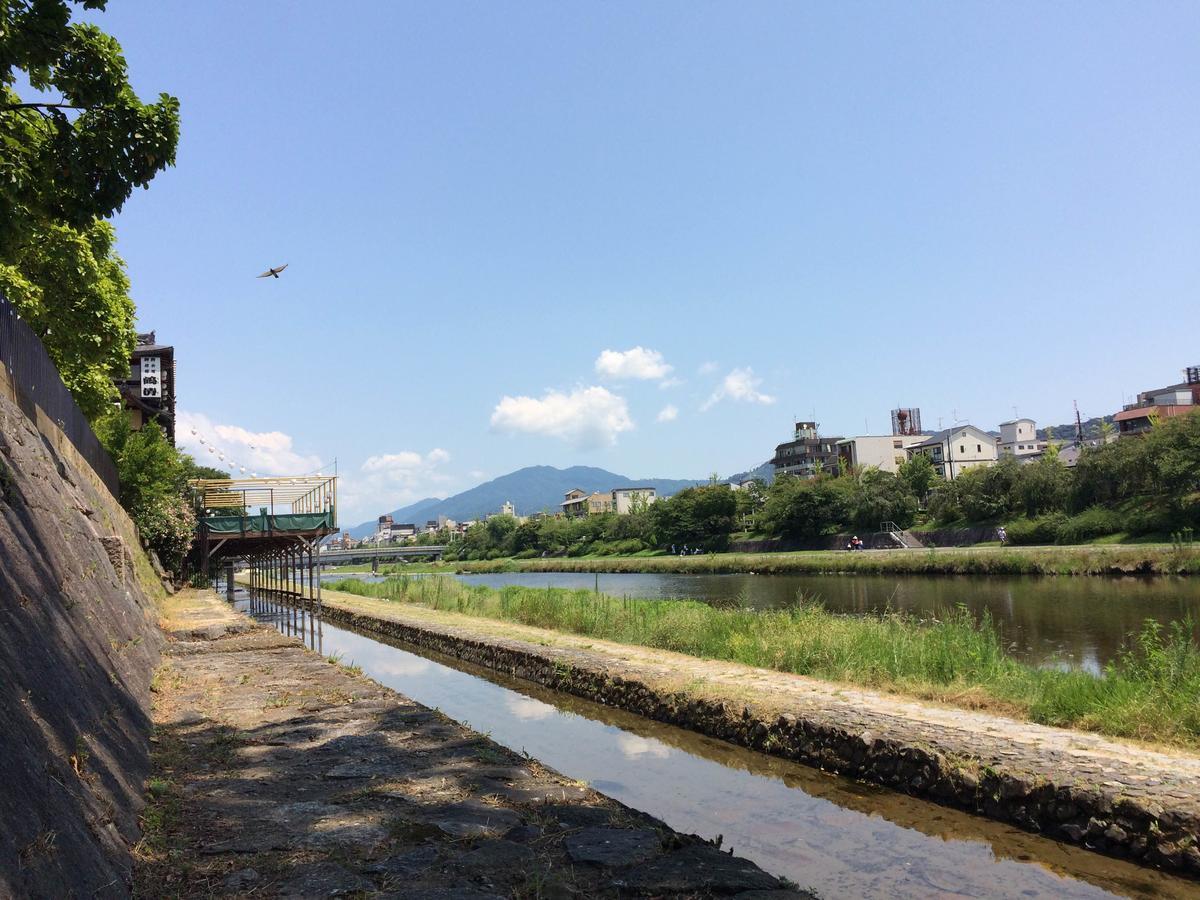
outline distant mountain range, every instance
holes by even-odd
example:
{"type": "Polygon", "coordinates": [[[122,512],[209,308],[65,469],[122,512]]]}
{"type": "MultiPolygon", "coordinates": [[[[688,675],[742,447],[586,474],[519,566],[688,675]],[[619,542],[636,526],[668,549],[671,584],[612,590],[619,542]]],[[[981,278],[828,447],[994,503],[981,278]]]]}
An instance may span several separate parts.
{"type": "MultiPolygon", "coordinates": [[[[578,466],[562,469],[549,466],[530,466],[502,476],[447,498],[428,498],[390,512],[396,523],[412,523],[420,527],[442,515],[457,521],[471,520],[499,512],[502,504],[508,500],[513,503],[519,516],[544,511],[557,512],[565,494],[575,488],[590,492],[610,490],[614,488],[642,486],[653,487],[659,496],[668,496],[705,481],[655,478],[634,479],[594,467],[578,466]]],[[[359,538],[375,532],[378,521],[374,519],[345,530],[359,538]]]]}
{"type": "Polygon", "coordinates": [[[773,466],[769,460],[752,469],[747,471],[735,474],[724,480],[730,483],[737,484],[750,480],[758,479],[768,484],[773,483],[775,475],[773,466]]]}
{"type": "MultiPolygon", "coordinates": [[[[1101,426],[1102,422],[1113,425],[1113,415],[1090,418],[1082,422],[1083,440],[1099,439],[1102,435],[1101,426]]],[[[1051,427],[1055,441],[1070,443],[1076,439],[1076,423],[1071,423],[1051,427]]],[[[1037,430],[1037,437],[1041,440],[1048,440],[1048,429],[1043,428],[1037,430]]]]}

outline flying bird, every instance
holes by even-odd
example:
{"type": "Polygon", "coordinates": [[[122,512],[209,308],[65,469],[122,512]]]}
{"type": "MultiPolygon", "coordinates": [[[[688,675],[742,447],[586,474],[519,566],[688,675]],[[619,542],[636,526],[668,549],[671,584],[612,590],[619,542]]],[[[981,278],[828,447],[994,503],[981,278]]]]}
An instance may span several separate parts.
{"type": "Polygon", "coordinates": [[[257,276],[258,278],[273,277],[277,279],[282,271],[287,268],[288,264],[286,263],[281,266],[270,268],[265,272],[257,276]]]}

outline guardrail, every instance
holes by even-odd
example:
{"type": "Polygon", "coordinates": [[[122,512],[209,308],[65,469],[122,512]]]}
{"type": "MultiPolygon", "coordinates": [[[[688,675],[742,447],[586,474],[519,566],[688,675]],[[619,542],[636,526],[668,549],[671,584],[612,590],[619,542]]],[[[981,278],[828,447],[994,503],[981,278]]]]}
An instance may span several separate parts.
{"type": "Polygon", "coordinates": [[[39,338],[19,316],[10,301],[0,294],[0,362],[17,395],[17,401],[27,416],[36,421],[36,406],[48,418],[54,422],[113,495],[119,497],[120,488],[116,465],[96,436],[89,423],[63,382],[56,367],[39,338]]]}

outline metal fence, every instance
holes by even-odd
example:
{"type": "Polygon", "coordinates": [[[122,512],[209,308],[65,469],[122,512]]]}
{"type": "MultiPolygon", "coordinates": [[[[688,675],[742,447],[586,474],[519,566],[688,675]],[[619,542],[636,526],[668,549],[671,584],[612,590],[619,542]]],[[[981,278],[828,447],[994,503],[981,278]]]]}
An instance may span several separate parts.
{"type": "Polygon", "coordinates": [[[61,378],[40,339],[18,316],[14,307],[4,296],[0,294],[0,360],[16,390],[19,403],[29,417],[34,418],[34,405],[41,408],[44,414],[55,422],[116,498],[120,489],[116,465],[98,439],[61,378]]]}

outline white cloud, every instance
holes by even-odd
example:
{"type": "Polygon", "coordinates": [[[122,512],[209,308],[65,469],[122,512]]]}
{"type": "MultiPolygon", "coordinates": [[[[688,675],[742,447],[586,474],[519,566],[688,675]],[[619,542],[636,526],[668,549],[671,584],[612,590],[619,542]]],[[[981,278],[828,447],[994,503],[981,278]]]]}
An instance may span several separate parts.
{"type": "Polygon", "coordinates": [[[550,390],[540,399],[526,396],[504,396],[494,409],[490,420],[493,430],[512,433],[516,432],[548,436],[566,441],[581,449],[614,445],[619,434],[634,428],[625,399],[600,386],[578,387],[569,393],[550,390]]]}
{"type": "Polygon", "coordinates": [[[679,386],[684,384],[685,380],[681,378],[672,376],[661,380],[658,385],[660,389],[667,389],[679,386]]]}
{"type": "Polygon", "coordinates": [[[603,350],[595,362],[595,371],[601,375],[616,379],[631,379],[646,380],[663,379],[671,373],[673,367],[667,364],[660,352],[638,346],[626,351],[603,350]]]}
{"type": "Polygon", "coordinates": [[[701,407],[701,411],[706,411],[717,403],[726,398],[739,402],[762,404],[774,404],[775,398],[759,391],[762,379],[754,375],[751,368],[734,368],[726,375],[721,384],[701,407]]]}
{"type": "Polygon", "coordinates": [[[364,472],[387,472],[411,470],[422,465],[424,460],[420,454],[409,451],[403,451],[399,453],[371,456],[361,465],[364,472]]]}
{"type": "Polygon", "coordinates": [[[627,759],[635,759],[645,756],[664,759],[671,755],[671,749],[666,745],[655,739],[650,739],[630,734],[623,734],[618,737],[618,746],[623,756],[627,759]]]}
{"type": "Polygon", "coordinates": [[[554,706],[533,698],[517,695],[511,695],[505,698],[505,705],[514,716],[523,721],[533,721],[545,719],[553,715],[556,711],[554,706]]]}
{"type": "Polygon", "coordinates": [[[372,667],[374,672],[399,677],[409,677],[424,674],[432,668],[432,662],[416,656],[409,658],[388,659],[374,663],[372,667]]]}
{"type": "Polygon", "coordinates": [[[656,422],[663,423],[674,421],[678,416],[678,408],[672,404],[668,404],[660,410],[656,418],[656,422]]]}
{"type": "Polygon", "coordinates": [[[698,366],[698,374],[705,375],[714,373],[718,368],[718,363],[711,361],[707,361],[698,366]]]}
{"type": "Polygon", "coordinates": [[[339,486],[340,519],[343,523],[354,524],[432,495],[444,495],[455,482],[454,478],[440,469],[450,460],[450,454],[442,448],[435,448],[424,454],[409,450],[369,456],[357,470],[344,473],[339,486]]]}
{"type": "Polygon", "coordinates": [[[180,446],[194,457],[198,464],[223,469],[240,478],[254,474],[262,476],[295,475],[316,471],[322,464],[320,457],[299,453],[295,450],[292,436],[279,431],[254,432],[237,425],[217,423],[204,414],[180,410],[177,417],[177,440],[180,446]]]}

